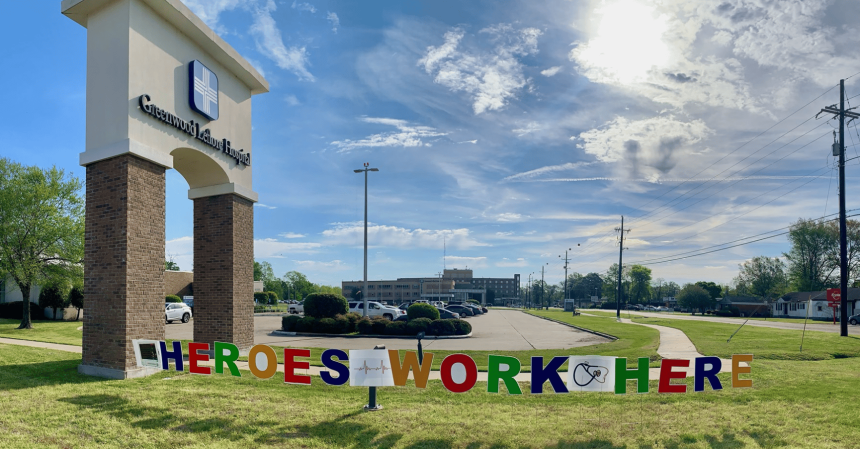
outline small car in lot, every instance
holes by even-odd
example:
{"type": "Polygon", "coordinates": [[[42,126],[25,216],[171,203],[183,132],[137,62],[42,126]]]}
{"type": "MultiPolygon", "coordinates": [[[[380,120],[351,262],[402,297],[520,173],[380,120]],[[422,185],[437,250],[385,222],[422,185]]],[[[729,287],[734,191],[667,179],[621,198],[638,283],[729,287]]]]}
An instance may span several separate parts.
{"type": "Polygon", "coordinates": [[[856,325],[860,324],[860,314],[857,315],[849,316],[848,323],[852,325],[856,325]]]}
{"type": "Polygon", "coordinates": [[[465,306],[460,304],[454,305],[449,304],[446,308],[448,310],[460,314],[461,318],[465,318],[470,316],[474,316],[476,314],[474,309],[465,306]]]}
{"type": "Polygon", "coordinates": [[[459,319],[460,317],[459,313],[454,312],[449,310],[445,308],[438,308],[438,310],[440,314],[440,319],[459,319]]]}
{"type": "MultiPolygon", "coordinates": [[[[385,305],[375,301],[368,301],[368,309],[366,315],[372,317],[377,316],[381,316],[389,320],[393,321],[400,316],[404,316],[407,314],[405,310],[385,305]]],[[[363,315],[364,307],[364,301],[350,301],[348,304],[349,312],[354,312],[363,315]]]]}
{"type": "Polygon", "coordinates": [[[188,323],[192,317],[192,311],[190,307],[183,303],[166,303],[165,316],[166,323],[171,323],[174,321],[179,320],[183,323],[188,323]]]}

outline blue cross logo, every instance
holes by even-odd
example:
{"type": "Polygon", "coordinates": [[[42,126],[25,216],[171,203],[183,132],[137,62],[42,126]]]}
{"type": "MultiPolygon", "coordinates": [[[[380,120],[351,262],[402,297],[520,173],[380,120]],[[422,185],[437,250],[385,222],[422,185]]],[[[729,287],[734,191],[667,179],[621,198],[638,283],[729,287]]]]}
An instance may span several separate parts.
{"type": "Polygon", "coordinates": [[[211,120],[217,120],[219,116],[218,99],[218,80],[216,75],[199,61],[193,60],[189,65],[189,99],[191,109],[201,114],[211,120]]]}

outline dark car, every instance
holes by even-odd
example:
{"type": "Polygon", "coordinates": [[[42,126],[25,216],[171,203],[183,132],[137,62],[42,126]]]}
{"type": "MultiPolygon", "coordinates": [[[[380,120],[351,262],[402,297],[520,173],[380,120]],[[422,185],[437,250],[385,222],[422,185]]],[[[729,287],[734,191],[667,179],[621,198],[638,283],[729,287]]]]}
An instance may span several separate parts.
{"type": "Polygon", "coordinates": [[[480,306],[475,305],[475,304],[468,303],[464,305],[470,308],[474,311],[476,315],[485,313],[482,310],[480,306]]]}
{"type": "Polygon", "coordinates": [[[473,316],[475,315],[474,309],[471,308],[464,305],[451,305],[449,304],[446,309],[453,312],[459,313],[463,318],[473,316]]]}
{"type": "Polygon", "coordinates": [[[860,315],[856,315],[849,317],[848,323],[852,325],[858,325],[856,324],[860,323],[860,315]]]}
{"type": "Polygon", "coordinates": [[[460,316],[459,312],[452,311],[445,308],[438,308],[440,315],[440,319],[458,319],[461,317],[460,316]]]}

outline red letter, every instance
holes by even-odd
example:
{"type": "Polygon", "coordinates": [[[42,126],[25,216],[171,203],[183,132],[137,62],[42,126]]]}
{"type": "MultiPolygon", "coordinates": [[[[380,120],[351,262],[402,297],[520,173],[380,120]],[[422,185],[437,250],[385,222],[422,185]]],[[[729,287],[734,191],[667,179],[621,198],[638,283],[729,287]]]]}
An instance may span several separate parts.
{"type": "Polygon", "coordinates": [[[198,351],[209,351],[209,343],[192,343],[194,342],[188,344],[189,350],[189,370],[191,373],[209,375],[211,374],[211,368],[207,367],[198,367],[197,362],[204,362],[209,360],[208,354],[198,354],[198,351]]]}
{"type": "Polygon", "coordinates": [[[309,349],[296,349],[284,348],[284,374],[285,372],[284,382],[294,384],[311,385],[311,380],[310,376],[303,376],[294,374],[294,369],[309,369],[309,362],[298,362],[293,359],[296,357],[310,357],[311,353],[309,349]]]}
{"type": "Polygon", "coordinates": [[[675,372],[671,370],[675,367],[689,367],[689,360],[666,359],[662,359],[661,364],[660,375],[658,389],[658,393],[686,393],[687,387],[686,385],[674,385],[670,383],[671,379],[684,379],[686,376],[686,372],[675,372]]]}
{"type": "Polygon", "coordinates": [[[440,368],[442,382],[445,388],[454,393],[463,393],[471,389],[476,383],[478,374],[477,367],[473,359],[469,356],[465,354],[451,354],[442,361],[440,368]],[[452,376],[452,367],[457,364],[463,366],[465,370],[465,380],[461,383],[455,382],[452,376]]]}

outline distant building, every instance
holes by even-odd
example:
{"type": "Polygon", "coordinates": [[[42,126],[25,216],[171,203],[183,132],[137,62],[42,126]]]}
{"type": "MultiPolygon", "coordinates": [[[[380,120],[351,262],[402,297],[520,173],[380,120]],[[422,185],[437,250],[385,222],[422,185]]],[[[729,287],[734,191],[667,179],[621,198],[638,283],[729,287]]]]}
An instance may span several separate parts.
{"type": "MultiPolygon", "coordinates": [[[[485,304],[488,290],[493,290],[495,303],[502,303],[518,297],[520,285],[520,275],[516,274],[511,278],[474,278],[472,269],[445,269],[440,277],[400,278],[393,280],[368,280],[367,299],[395,304],[406,302],[413,302],[420,299],[456,302],[464,302],[474,296],[485,304]]],[[[363,281],[342,281],[342,289],[344,296],[351,297],[351,292],[363,290],[363,281]]]]}
{"type": "MultiPolygon", "coordinates": [[[[815,291],[813,292],[794,292],[786,294],[775,301],[771,304],[773,317],[804,318],[808,315],[810,319],[823,320],[833,320],[833,308],[829,307],[826,295],[826,291],[815,291]]],[[[858,303],[860,301],[860,288],[849,288],[848,303],[848,316],[856,314],[858,303]]],[[[836,319],[839,320],[840,314],[840,307],[836,307],[836,319]]]]}

